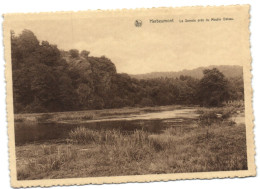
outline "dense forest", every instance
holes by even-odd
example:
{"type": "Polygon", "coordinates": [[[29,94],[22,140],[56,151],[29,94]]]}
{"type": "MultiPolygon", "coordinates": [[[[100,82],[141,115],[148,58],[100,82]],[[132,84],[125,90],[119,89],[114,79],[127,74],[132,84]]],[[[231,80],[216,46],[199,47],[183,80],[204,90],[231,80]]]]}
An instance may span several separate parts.
{"type": "Polygon", "coordinates": [[[86,50],[80,52],[76,49],[72,49],[68,51],[58,49],[56,45],[51,44],[47,41],[39,41],[32,31],[25,30],[18,36],[11,30],[11,49],[13,86],[14,108],[15,113],[51,112],[111,108],[152,106],[182,104],[208,106],[219,106],[228,101],[237,100],[243,100],[244,96],[243,79],[243,75],[232,77],[225,75],[216,68],[204,69],[201,78],[192,77],[187,75],[181,75],[178,77],[159,77],[144,79],[138,79],[122,73],[117,73],[116,68],[112,61],[108,58],[104,56],[98,57],[89,56],[90,52],[86,50]]]}

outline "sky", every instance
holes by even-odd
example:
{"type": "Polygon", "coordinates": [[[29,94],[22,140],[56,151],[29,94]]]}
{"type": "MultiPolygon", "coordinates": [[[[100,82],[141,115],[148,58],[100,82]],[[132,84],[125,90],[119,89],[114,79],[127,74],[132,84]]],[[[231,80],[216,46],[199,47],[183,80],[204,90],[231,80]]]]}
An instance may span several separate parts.
{"type": "MultiPolygon", "coordinates": [[[[32,17],[29,19],[18,19],[12,22],[11,27],[17,35],[24,29],[29,29],[36,35],[39,40],[47,40],[52,44],[56,44],[59,49],[67,50],[71,49],[86,50],[90,51],[90,56],[100,56],[104,55],[110,59],[116,66],[117,72],[121,73],[136,74],[141,74],[153,72],[162,72],[179,71],[185,69],[193,69],[201,66],[218,65],[242,65],[244,60],[241,52],[244,44],[241,39],[244,38],[240,23],[237,17],[234,21],[220,22],[198,23],[179,23],[179,19],[192,19],[198,17],[198,15],[177,15],[171,13],[159,14],[155,16],[147,14],[134,15],[130,13],[118,15],[110,14],[105,16],[100,14],[85,16],[77,16],[69,15],[57,17],[49,16],[51,17],[32,17]],[[174,22],[164,23],[150,23],[150,19],[174,19],[174,22]],[[142,27],[136,27],[134,23],[137,19],[142,21],[142,27]]],[[[204,14],[199,16],[205,18],[204,14]]],[[[220,15],[213,15],[216,17],[220,15]]]]}

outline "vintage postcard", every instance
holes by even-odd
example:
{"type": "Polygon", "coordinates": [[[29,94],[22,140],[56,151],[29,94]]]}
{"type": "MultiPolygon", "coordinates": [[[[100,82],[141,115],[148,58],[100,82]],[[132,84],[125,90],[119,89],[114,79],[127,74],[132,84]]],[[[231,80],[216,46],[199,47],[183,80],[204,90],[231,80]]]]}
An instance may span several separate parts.
{"type": "Polygon", "coordinates": [[[237,5],[235,6],[167,8],[158,8],[146,9],[43,13],[9,14],[4,15],[4,37],[6,68],[8,125],[11,185],[16,187],[67,185],[162,181],[185,179],[202,179],[255,176],[253,120],[251,76],[250,34],[249,30],[250,18],[250,5],[237,5]]]}

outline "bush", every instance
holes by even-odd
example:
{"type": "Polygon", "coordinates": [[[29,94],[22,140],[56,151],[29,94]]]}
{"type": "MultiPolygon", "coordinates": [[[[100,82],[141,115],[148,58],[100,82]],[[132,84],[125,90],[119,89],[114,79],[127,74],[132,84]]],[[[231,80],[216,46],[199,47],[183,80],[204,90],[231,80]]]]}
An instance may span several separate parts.
{"type": "Polygon", "coordinates": [[[223,119],[227,119],[230,118],[233,113],[235,113],[235,111],[236,111],[234,107],[230,107],[226,108],[223,108],[222,111],[222,117],[223,119]]]}
{"type": "Polygon", "coordinates": [[[205,126],[203,125],[207,126],[211,125],[213,123],[221,120],[221,118],[218,118],[217,113],[217,112],[210,110],[206,110],[208,111],[204,111],[199,117],[199,121],[200,125],[205,126]]]}
{"type": "Polygon", "coordinates": [[[222,108],[218,108],[203,110],[204,109],[196,111],[200,114],[199,118],[199,122],[202,124],[211,125],[213,123],[214,123],[226,120],[232,116],[236,111],[237,110],[233,107],[224,107],[222,108]]]}

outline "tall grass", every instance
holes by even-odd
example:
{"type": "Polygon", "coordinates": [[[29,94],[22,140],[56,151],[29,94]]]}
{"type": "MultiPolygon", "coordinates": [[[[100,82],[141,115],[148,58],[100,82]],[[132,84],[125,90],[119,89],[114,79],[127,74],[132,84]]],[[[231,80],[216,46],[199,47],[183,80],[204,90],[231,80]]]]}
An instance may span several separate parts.
{"type": "Polygon", "coordinates": [[[74,142],[80,144],[88,144],[96,141],[99,137],[99,135],[97,131],[90,130],[83,127],[77,127],[77,128],[69,133],[69,138],[74,142]]]}
{"type": "Polygon", "coordinates": [[[119,159],[124,160],[129,162],[134,161],[141,161],[148,158],[152,157],[154,153],[160,152],[164,152],[173,147],[173,143],[176,133],[173,134],[173,130],[169,128],[162,134],[156,135],[152,135],[146,131],[140,130],[136,130],[132,133],[128,134],[123,133],[118,130],[105,130],[97,131],[88,129],[84,127],[79,127],[72,131],[71,131],[69,135],[72,142],[78,144],[89,144],[102,145],[102,149],[109,154],[113,154],[112,159],[119,159]]]}
{"type": "MultiPolygon", "coordinates": [[[[124,133],[124,134],[118,130],[105,130],[97,131],[93,130],[83,127],[77,127],[77,128],[70,132],[69,135],[70,141],[77,144],[96,144],[110,146],[119,147],[123,146],[124,149],[129,150],[135,148],[146,148],[144,147],[150,148],[157,151],[167,148],[171,142],[171,138],[172,138],[171,134],[165,135],[161,135],[151,136],[148,132],[141,130],[136,130],[132,133],[128,134],[124,133]]],[[[165,131],[169,133],[169,129],[165,131]]]]}
{"type": "Polygon", "coordinates": [[[42,145],[39,149],[42,153],[41,155],[39,154],[36,155],[40,157],[34,158],[28,158],[28,161],[26,165],[17,168],[17,179],[19,180],[25,178],[29,176],[33,176],[36,173],[43,172],[41,171],[48,172],[57,170],[61,170],[60,169],[71,161],[76,159],[78,156],[78,152],[70,146],[68,146],[61,148],[57,146],[52,145],[50,146],[42,145]]]}
{"type": "Polygon", "coordinates": [[[162,134],[152,134],[142,130],[137,130],[130,133],[123,133],[118,130],[92,130],[85,127],[80,127],[76,128],[69,133],[67,144],[47,144],[36,146],[34,145],[17,147],[18,151],[16,152],[18,159],[24,157],[24,162],[18,160],[17,167],[17,180],[30,179],[79,177],[125,175],[171,173],[182,173],[191,172],[214,171],[243,170],[247,169],[247,158],[246,147],[245,126],[241,124],[234,127],[226,125],[211,124],[210,138],[205,138],[205,129],[202,127],[195,127],[192,129],[185,129],[181,132],[174,128],[166,128],[162,134]]]}

